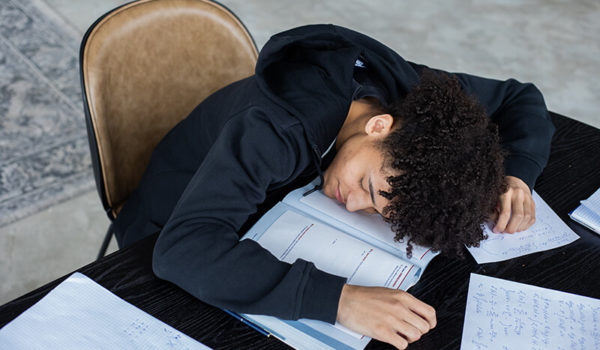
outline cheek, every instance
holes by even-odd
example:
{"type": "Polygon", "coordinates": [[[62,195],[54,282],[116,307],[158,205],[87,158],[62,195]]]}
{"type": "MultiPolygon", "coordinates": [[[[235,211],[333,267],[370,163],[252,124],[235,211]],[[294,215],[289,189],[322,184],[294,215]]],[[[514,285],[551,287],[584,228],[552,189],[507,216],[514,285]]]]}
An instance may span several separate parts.
{"type": "Polygon", "coordinates": [[[327,169],[326,173],[328,176],[328,182],[334,182],[337,187],[337,179],[341,182],[345,188],[354,187],[358,182],[362,176],[361,172],[363,172],[365,167],[365,162],[368,162],[368,157],[365,157],[365,153],[355,147],[349,146],[351,147],[344,147],[339,150],[332,162],[327,169]]]}
{"type": "Polygon", "coordinates": [[[343,174],[347,172],[346,168],[348,163],[349,158],[343,153],[338,153],[334,158],[331,163],[326,170],[325,174],[328,174],[334,178],[339,178],[343,176],[343,174]]]}
{"type": "Polygon", "coordinates": [[[353,187],[358,183],[360,176],[359,178],[360,168],[361,170],[360,164],[356,162],[356,159],[349,159],[345,162],[341,162],[339,168],[339,173],[341,181],[345,184],[346,187],[353,187]]]}

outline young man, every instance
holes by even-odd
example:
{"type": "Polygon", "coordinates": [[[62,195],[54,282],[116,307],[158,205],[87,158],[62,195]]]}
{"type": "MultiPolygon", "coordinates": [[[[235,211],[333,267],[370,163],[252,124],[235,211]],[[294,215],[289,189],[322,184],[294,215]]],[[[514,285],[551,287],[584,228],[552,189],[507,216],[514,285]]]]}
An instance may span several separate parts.
{"type": "Polygon", "coordinates": [[[324,194],[345,204],[348,211],[362,210],[381,213],[397,232],[397,238],[407,237],[411,243],[428,245],[445,253],[461,255],[464,245],[476,245],[483,237],[480,225],[494,212],[497,216],[494,231],[514,233],[533,224],[535,210],[530,191],[547,161],[553,128],[541,94],[533,85],[510,80],[503,82],[463,74],[447,75],[404,60],[386,46],[362,34],[332,25],[310,25],[274,35],[262,50],[253,76],[227,86],[205,100],[166,136],[156,149],[140,185],[120,213],[115,223],[120,247],[126,246],[145,236],[161,230],[154,252],[153,267],[157,276],[169,280],[205,302],[239,312],[266,314],[288,319],[311,318],[333,323],[337,320],[356,331],[402,348],[436,326],[434,309],[402,291],[345,285],[345,279],[319,270],[312,263],[300,259],[292,264],[282,263],[253,240],[238,241],[251,222],[277,197],[319,175],[324,194]],[[505,159],[499,145],[496,124],[505,153],[505,159]]]}

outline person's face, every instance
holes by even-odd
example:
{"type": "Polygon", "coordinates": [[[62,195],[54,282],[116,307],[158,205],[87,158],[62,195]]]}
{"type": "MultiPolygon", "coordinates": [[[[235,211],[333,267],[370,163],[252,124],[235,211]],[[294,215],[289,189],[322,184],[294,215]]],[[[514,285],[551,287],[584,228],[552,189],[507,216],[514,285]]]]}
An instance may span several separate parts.
{"type": "Polygon", "coordinates": [[[370,213],[383,213],[383,209],[389,204],[389,200],[380,195],[378,191],[389,191],[390,187],[385,179],[392,174],[383,169],[384,157],[382,150],[378,146],[377,141],[381,139],[382,135],[358,134],[347,139],[341,146],[332,162],[325,172],[323,191],[325,195],[344,204],[347,210],[352,212],[360,210],[370,213]]]}

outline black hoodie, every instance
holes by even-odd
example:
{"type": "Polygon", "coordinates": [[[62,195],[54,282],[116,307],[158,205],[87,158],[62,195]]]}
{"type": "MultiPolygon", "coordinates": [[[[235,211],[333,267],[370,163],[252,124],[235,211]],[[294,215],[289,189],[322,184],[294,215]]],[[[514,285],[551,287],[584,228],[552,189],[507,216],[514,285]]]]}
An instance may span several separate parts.
{"type": "MultiPolygon", "coordinates": [[[[240,228],[273,191],[283,188],[299,177],[321,174],[321,157],[336,137],[347,115],[354,92],[354,65],[358,57],[365,62],[371,75],[383,89],[385,104],[402,97],[417,83],[424,66],[408,62],[386,46],[362,34],[334,25],[309,25],[274,35],[262,49],[253,76],[230,85],[210,96],[168,134],[155,151],[137,192],[129,199],[115,223],[120,245],[127,245],[143,236],[163,228],[154,250],[153,267],[156,275],[174,283],[205,302],[240,312],[272,315],[287,319],[310,318],[334,323],[339,299],[345,279],[319,270],[310,262],[299,260],[291,264],[281,262],[251,239],[239,241],[240,228]]],[[[506,172],[522,179],[532,188],[547,161],[553,128],[541,94],[532,84],[521,84],[515,80],[499,81],[462,74],[455,74],[466,92],[476,96],[499,127],[503,144],[510,153],[505,162],[506,172]]]]}

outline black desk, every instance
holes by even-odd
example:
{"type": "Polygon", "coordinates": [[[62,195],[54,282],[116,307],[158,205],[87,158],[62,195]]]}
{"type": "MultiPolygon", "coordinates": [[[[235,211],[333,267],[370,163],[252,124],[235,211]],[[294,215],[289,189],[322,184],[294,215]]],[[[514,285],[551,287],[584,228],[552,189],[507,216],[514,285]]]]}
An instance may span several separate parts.
{"type": "MultiPolygon", "coordinates": [[[[596,298],[600,298],[600,236],[571,221],[566,215],[577,206],[580,200],[587,198],[600,186],[600,130],[553,113],[553,118],[557,131],[555,135],[549,164],[538,181],[535,189],[562,219],[580,235],[581,239],[563,247],[502,262],[478,265],[470,256],[464,260],[453,260],[439,256],[430,263],[420,281],[409,292],[437,309],[438,326],[419,341],[411,345],[409,349],[458,349],[460,345],[468,285],[469,274],[473,272],[596,298]]],[[[266,338],[220,310],[203,303],[171,284],[157,279],[151,272],[151,254],[156,235],[129,248],[117,252],[78,270],[90,277],[120,297],[170,325],[213,348],[234,349],[287,349],[286,345],[273,338],[266,338]]],[[[41,298],[65,278],[63,277],[0,307],[0,328],[41,298]]],[[[372,341],[367,349],[392,348],[380,342],[372,341]]]]}

